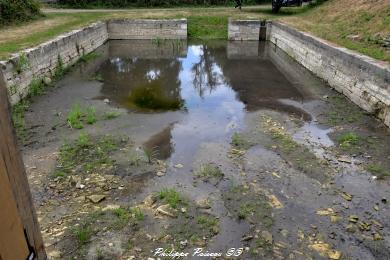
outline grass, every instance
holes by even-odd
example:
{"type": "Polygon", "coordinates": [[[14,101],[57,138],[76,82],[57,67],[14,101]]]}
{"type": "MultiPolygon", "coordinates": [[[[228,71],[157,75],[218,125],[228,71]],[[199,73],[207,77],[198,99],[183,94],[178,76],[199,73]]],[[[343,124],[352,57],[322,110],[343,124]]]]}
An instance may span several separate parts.
{"type": "Polygon", "coordinates": [[[198,216],[196,220],[197,224],[199,224],[202,230],[203,230],[216,234],[220,233],[219,232],[219,220],[216,218],[212,216],[198,216]]]}
{"type": "Polygon", "coordinates": [[[372,163],[368,165],[367,164],[366,170],[375,175],[380,179],[383,179],[387,177],[390,177],[390,171],[385,169],[383,166],[377,163],[372,163]]]}
{"type": "Polygon", "coordinates": [[[369,2],[362,0],[329,0],[323,4],[304,13],[281,19],[286,23],[291,25],[301,30],[309,32],[317,36],[330,41],[336,43],[349,49],[354,50],[380,60],[390,61],[390,52],[389,48],[384,47],[382,39],[390,36],[390,28],[388,25],[390,22],[390,3],[386,0],[380,0],[373,2],[369,2]]]}
{"type": "Polygon", "coordinates": [[[176,209],[181,204],[185,204],[185,202],[180,193],[173,189],[164,189],[157,193],[157,198],[161,200],[165,203],[170,205],[172,208],[176,209]]]}
{"type": "Polygon", "coordinates": [[[10,56],[10,54],[15,53],[23,49],[34,46],[51,39],[61,34],[77,28],[83,26],[107,16],[107,14],[101,13],[77,13],[73,14],[61,13],[50,13],[39,19],[30,23],[21,24],[21,25],[5,27],[1,29],[3,36],[0,41],[0,59],[4,59],[10,56]],[[14,36],[15,33],[20,35],[14,36]],[[43,24],[44,20],[46,25],[43,24]]]}
{"type": "Polygon", "coordinates": [[[79,104],[74,104],[71,109],[67,116],[67,120],[68,124],[71,128],[77,129],[81,129],[84,127],[82,122],[82,118],[83,114],[81,111],[81,108],[79,104]]]}
{"type": "Polygon", "coordinates": [[[87,107],[86,110],[85,119],[88,125],[89,124],[93,124],[97,121],[96,117],[95,113],[96,115],[96,110],[95,108],[91,106],[92,107],[87,107]]]}
{"type": "Polygon", "coordinates": [[[69,126],[70,127],[74,129],[80,129],[84,128],[84,124],[82,123],[86,123],[91,125],[97,122],[96,113],[96,109],[92,106],[90,106],[84,109],[83,110],[79,104],[74,104],[69,112],[67,116],[67,122],[69,126]]]}
{"type": "Polygon", "coordinates": [[[91,227],[88,225],[82,225],[84,226],[74,228],[73,233],[79,245],[84,245],[88,243],[93,233],[91,227]]]}
{"type": "Polygon", "coordinates": [[[121,114],[120,112],[116,111],[108,111],[103,114],[103,117],[105,120],[109,120],[114,119],[120,116],[121,114]]]}
{"type": "Polygon", "coordinates": [[[93,236],[105,228],[118,231],[128,226],[133,227],[137,225],[145,219],[145,215],[140,208],[136,207],[119,207],[119,208],[108,210],[97,210],[89,213],[84,217],[82,219],[78,226],[72,229],[72,233],[79,246],[82,246],[88,244],[93,236]]]}
{"type": "Polygon", "coordinates": [[[213,164],[209,163],[205,164],[202,164],[198,170],[195,173],[196,176],[204,180],[204,181],[208,181],[210,179],[219,179],[223,178],[224,174],[219,168],[219,167],[213,164]]]}
{"type": "Polygon", "coordinates": [[[131,207],[123,208],[125,207],[120,207],[112,210],[112,212],[116,217],[117,218],[111,225],[112,229],[119,230],[129,224],[133,225],[137,225],[137,224],[145,219],[145,216],[143,212],[137,207],[131,207]]]}
{"type": "Polygon", "coordinates": [[[247,149],[251,147],[253,145],[250,142],[245,139],[242,135],[238,133],[234,133],[232,136],[231,140],[231,144],[236,148],[241,149],[247,149]]]}
{"type": "Polygon", "coordinates": [[[29,65],[28,59],[25,53],[21,53],[20,55],[19,53],[19,58],[15,65],[15,68],[16,72],[20,74],[21,73],[29,69],[30,67],[30,63],[29,65]]]}
{"type": "Polygon", "coordinates": [[[222,194],[222,198],[226,207],[232,215],[238,219],[247,221],[251,223],[255,223],[260,224],[264,228],[268,228],[273,225],[272,208],[268,202],[267,198],[262,194],[257,193],[252,190],[248,187],[243,185],[236,185],[238,186],[233,186],[222,194]]]}
{"type": "Polygon", "coordinates": [[[348,133],[344,133],[337,137],[337,141],[338,141],[340,147],[345,150],[350,149],[351,147],[359,144],[360,137],[356,134],[352,132],[346,132],[348,133]]]}
{"type": "Polygon", "coordinates": [[[109,156],[111,152],[117,149],[118,143],[110,136],[104,136],[93,140],[88,134],[81,133],[77,139],[70,143],[66,143],[61,147],[56,169],[54,175],[56,176],[63,177],[72,174],[83,174],[94,171],[103,171],[114,163],[110,156],[109,156]]]}
{"type": "Polygon", "coordinates": [[[17,135],[22,142],[25,142],[27,133],[26,131],[25,114],[25,113],[30,105],[30,101],[28,100],[23,100],[18,103],[12,107],[12,118],[14,126],[16,130],[17,135]]]}
{"type": "Polygon", "coordinates": [[[211,16],[200,16],[198,17],[192,17],[188,18],[188,37],[195,39],[227,39],[227,32],[228,16],[217,16],[219,17],[211,16]]]}
{"type": "Polygon", "coordinates": [[[45,85],[42,79],[39,79],[35,78],[31,81],[29,89],[29,97],[39,96],[40,95],[44,94],[46,86],[45,85]]]}

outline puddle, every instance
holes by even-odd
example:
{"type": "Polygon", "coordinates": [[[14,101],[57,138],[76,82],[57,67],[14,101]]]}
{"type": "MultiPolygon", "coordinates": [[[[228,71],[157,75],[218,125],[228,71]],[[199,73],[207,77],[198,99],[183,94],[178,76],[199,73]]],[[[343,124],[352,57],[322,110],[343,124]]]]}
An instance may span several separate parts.
{"type": "MultiPolygon", "coordinates": [[[[375,119],[354,115],[362,111],[349,110],[349,118],[359,118],[359,122],[334,126],[324,123],[331,109],[341,107],[330,102],[335,92],[295,63],[279,50],[268,44],[223,41],[195,42],[110,41],[96,51],[102,54],[95,60],[78,65],[44,96],[36,98],[26,116],[26,125],[30,127],[31,145],[24,147],[24,155],[48,252],[55,259],[67,256],[83,259],[147,259],[154,256],[150,250],[162,247],[188,252],[198,247],[210,252],[226,252],[231,248],[242,249],[241,259],[269,259],[273,258],[314,259],[342,256],[346,259],[373,259],[377,256],[386,256],[389,251],[390,231],[387,223],[390,216],[388,206],[389,192],[387,180],[379,181],[372,177],[363,166],[375,159],[385,161],[390,137],[375,119]],[[340,148],[337,140],[332,135],[341,131],[355,131],[365,126],[364,131],[381,138],[383,144],[374,150],[371,145],[364,153],[353,156],[340,148]],[[74,104],[79,104],[81,111],[94,111],[95,122],[89,125],[87,112],[80,117],[84,130],[70,129],[66,119],[74,104]],[[356,213],[361,221],[373,223],[370,230],[363,230],[352,233],[346,230],[348,216],[356,213]],[[101,142],[96,151],[85,152],[92,147],[86,136],[93,140],[109,134],[121,145],[116,146],[101,142]],[[331,208],[336,222],[316,213],[319,208],[331,208]],[[76,151],[79,167],[66,161],[76,151]],[[95,202],[88,198],[92,195],[100,195],[103,200],[95,202]],[[351,200],[342,199],[342,191],[351,195],[351,200]],[[131,209],[129,214],[125,209],[137,206],[143,213],[131,209]],[[65,164],[67,172],[55,175],[65,164]],[[102,211],[114,205],[120,210],[102,211]],[[325,251],[315,251],[319,243],[325,251]],[[383,250],[379,255],[375,250],[375,245],[383,250]],[[64,142],[69,154],[64,155],[64,142]],[[207,205],[198,206],[206,199],[207,205]]],[[[342,145],[348,148],[353,140],[342,145]]],[[[338,123],[345,117],[337,116],[338,123]]],[[[344,99],[344,104],[353,105],[344,99]]]]}

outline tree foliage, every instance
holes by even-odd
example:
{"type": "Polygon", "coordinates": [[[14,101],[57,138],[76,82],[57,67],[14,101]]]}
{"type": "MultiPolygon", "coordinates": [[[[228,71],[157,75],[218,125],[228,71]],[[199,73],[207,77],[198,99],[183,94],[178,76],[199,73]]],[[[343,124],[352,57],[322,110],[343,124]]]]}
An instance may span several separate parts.
{"type": "Polygon", "coordinates": [[[21,22],[30,20],[40,15],[39,4],[36,0],[0,0],[0,25],[11,24],[17,22],[21,22]]]}

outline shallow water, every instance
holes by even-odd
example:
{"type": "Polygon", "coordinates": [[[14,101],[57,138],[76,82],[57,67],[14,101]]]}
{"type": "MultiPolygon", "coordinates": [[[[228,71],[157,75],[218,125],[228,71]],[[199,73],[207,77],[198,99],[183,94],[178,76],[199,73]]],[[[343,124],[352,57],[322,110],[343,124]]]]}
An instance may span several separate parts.
{"type": "MultiPolygon", "coordinates": [[[[97,59],[77,66],[44,96],[37,97],[26,116],[27,124],[30,128],[30,144],[23,149],[35,199],[49,252],[59,251],[64,255],[76,255],[82,258],[96,259],[99,246],[112,258],[127,258],[135,255],[140,258],[153,256],[147,251],[157,244],[138,231],[130,235],[123,231],[115,233],[99,231],[94,239],[80,250],[65,229],[56,233],[58,220],[67,225],[76,225],[83,220],[82,211],[89,212],[112,204],[129,205],[140,205],[146,196],[166,188],[173,188],[191,202],[210,198],[212,208],[206,213],[219,219],[219,232],[206,240],[205,249],[214,252],[225,252],[230,248],[248,248],[243,259],[291,258],[295,259],[326,258],[329,252],[318,252],[312,244],[326,243],[326,248],[342,252],[343,257],[357,259],[386,259],[389,254],[388,200],[389,196],[388,181],[373,179],[364,166],[374,160],[385,164],[390,157],[390,138],[387,128],[335,92],[272,45],[259,42],[188,42],[164,41],[158,44],[148,41],[110,41],[96,51],[101,55],[97,59]],[[58,153],[62,144],[76,139],[83,131],[93,136],[110,135],[129,138],[131,146],[121,148],[112,155],[116,162],[111,173],[119,185],[105,192],[106,200],[97,205],[84,201],[80,203],[75,198],[101,192],[100,188],[88,183],[91,178],[86,174],[81,181],[87,183],[87,190],[68,188],[67,180],[53,180],[52,174],[58,162],[58,153]],[[259,201],[267,197],[272,206],[273,227],[266,227],[260,222],[234,218],[235,210],[225,206],[234,186],[249,188],[250,192],[236,193],[242,203],[259,201]],[[356,154],[340,150],[333,135],[350,130],[373,139],[376,145],[356,154]],[[74,104],[80,104],[82,108],[92,106],[96,109],[97,123],[85,126],[83,130],[70,129],[66,122],[66,115],[74,104]],[[372,224],[371,229],[350,233],[345,230],[351,214],[359,215],[360,220],[381,222],[384,227],[380,228],[372,224]],[[203,181],[196,176],[197,172],[203,164],[213,164],[225,174],[222,178],[203,181]],[[265,229],[273,235],[270,252],[259,246],[259,238],[265,229]],[[334,223],[326,216],[316,215],[316,209],[331,208],[340,219],[334,223]],[[130,163],[135,153],[142,157],[147,150],[153,162],[130,163]],[[126,249],[122,240],[131,236],[142,250],[126,249]],[[249,146],[237,147],[231,144],[234,133],[238,133],[249,146]],[[103,114],[108,111],[120,112],[120,117],[105,121],[103,114]],[[367,238],[379,232],[383,239],[379,245],[367,238]],[[346,201],[339,195],[343,192],[354,195],[352,201],[346,201]],[[339,162],[339,155],[348,155],[349,162],[339,162]],[[327,121],[344,120],[346,117],[349,121],[331,125],[327,121]],[[111,249],[106,247],[110,241],[116,246],[111,249]],[[248,235],[254,238],[243,241],[248,235]],[[64,201],[57,208],[52,206],[64,201]],[[351,123],[351,117],[359,119],[351,123]],[[375,244],[367,246],[364,241],[375,244]],[[163,164],[164,172],[159,176],[163,164]],[[331,114],[335,110],[337,118],[331,114]],[[376,204],[380,210],[373,209],[376,204]]],[[[155,208],[142,207],[147,213],[146,224],[139,229],[154,237],[165,230],[161,225],[170,224],[169,220],[156,217],[155,208]]],[[[181,249],[188,252],[194,245],[181,249]]],[[[230,203],[233,208],[241,206],[230,203]]]]}

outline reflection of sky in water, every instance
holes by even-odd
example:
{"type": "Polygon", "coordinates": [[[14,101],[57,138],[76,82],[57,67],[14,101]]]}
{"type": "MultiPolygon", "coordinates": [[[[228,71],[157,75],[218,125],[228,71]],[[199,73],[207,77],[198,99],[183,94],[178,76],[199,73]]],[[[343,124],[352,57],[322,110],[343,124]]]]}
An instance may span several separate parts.
{"type": "MultiPolygon", "coordinates": [[[[216,87],[200,96],[198,90],[194,85],[194,73],[192,69],[194,65],[200,61],[200,55],[203,55],[202,46],[189,46],[186,58],[181,58],[182,65],[182,69],[179,74],[179,78],[181,82],[181,96],[185,103],[188,113],[186,117],[181,121],[175,124],[172,133],[172,137],[175,148],[175,153],[172,157],[173,160],[179,160],[189,156],[188,152],[195,152],[198,145],[202,142],[218,142],[222,141],[226,138],[230,139],[230,135],[235,131],[237,131],[236,127],[241,125],[244,117],[245,109],[244,104],[237,99],[236,94],[232,88],[224,83],[224,76],[220,67],[215,62],[212,66],[212,70],[219,80],[216,87]],[[180,158],[175,157],[180,155],[180,158]]],[[[207,84],[207,80],[204,80],[205,84],[207,84]]]]}

